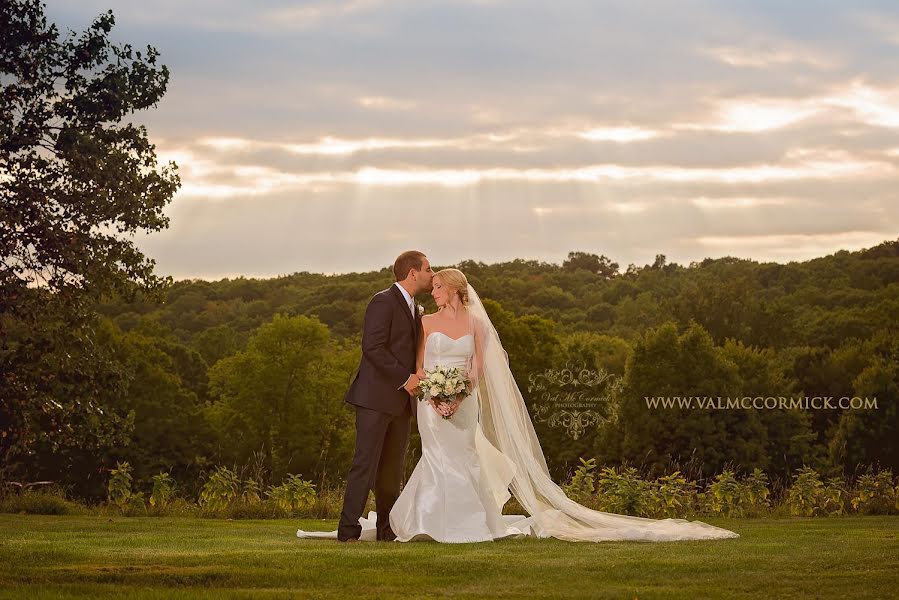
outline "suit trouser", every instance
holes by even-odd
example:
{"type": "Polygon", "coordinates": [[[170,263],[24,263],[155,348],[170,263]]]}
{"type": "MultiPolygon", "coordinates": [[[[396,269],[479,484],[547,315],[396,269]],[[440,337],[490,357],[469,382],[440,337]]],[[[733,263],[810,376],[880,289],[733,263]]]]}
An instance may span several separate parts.
{"type": "Polygon", "coordinates": [[[358,538],[361,534],[359,520],[365,507],[370,489],[374,489],[377,515],[377,539],[392,540],[395,536],[389,526],[389,514],[400,493],[404,471],[405,454],[409,439],[411,418],[408,411],[396,416],[363,407],[356,406],[356,434],[355,453],[347,481],[342,511],[338,529],[338,539],[358,538]]]}

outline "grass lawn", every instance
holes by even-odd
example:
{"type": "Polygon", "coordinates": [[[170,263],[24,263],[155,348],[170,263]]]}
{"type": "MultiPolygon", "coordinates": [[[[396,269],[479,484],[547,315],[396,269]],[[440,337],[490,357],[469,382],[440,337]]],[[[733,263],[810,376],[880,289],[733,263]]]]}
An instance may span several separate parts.
{"type": "Polygon", "coordinates": [[[0,514],[0,597],[39,598],[117,596],[135,598],[219,596],[224,597],[392,597],[667,598],[887,598],[899,595],[899,517],[864,517],[707,520],[738,532],[743,537],[729,540],[655,543],[581,543],[528,539],[476,544],[396,543],[368,542],[346,545],[330,540],[301,540],[295,537],[295,529],[336,529],[336,523],[295,520],[263,521],[230,521],[177,518],[120,518],[0,514]]]}

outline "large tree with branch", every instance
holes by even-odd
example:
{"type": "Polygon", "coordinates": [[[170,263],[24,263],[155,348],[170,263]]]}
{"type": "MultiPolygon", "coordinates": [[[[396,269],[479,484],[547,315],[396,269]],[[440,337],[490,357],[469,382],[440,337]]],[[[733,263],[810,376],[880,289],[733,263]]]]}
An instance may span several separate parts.
{"type": "Polygon", "coordinates": [[[109,40],[115,20],[111,11],[97,17],[85,32],[61,34],[55,25],[49,24],[39,0],[5,0],[0,9],[0,370],[0,476],[16,460],[46,445],[51,451],[68,446],[99,446],[126,441],[129,417],[108,409],[110,398],[127,392],[128,378],[96,327],[94,304],[111,294],[158,296],[172,281],[154,274],[154,261],[144,256],[131,238],[139,231],[158,231],[169,226],[163,210],[180,186],[176,164],[160,165],[145,128],[127,121],[133,113],[156,106],[166,89],[170,72],[157,62],[159,51],[149,46],[142,51],[109,40]]]}

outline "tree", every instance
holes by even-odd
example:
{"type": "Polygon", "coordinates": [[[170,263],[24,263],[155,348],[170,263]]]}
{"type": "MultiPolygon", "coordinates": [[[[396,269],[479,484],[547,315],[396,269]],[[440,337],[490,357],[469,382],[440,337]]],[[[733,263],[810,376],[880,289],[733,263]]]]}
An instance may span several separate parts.
{"type": "Polygon", "coordinates": [[[653,265],[649,268],[659,270],[665,268],[667,260],[665,254],[656,254],[653,265]]]}
{"type": "Polygon", "coordinates": [[[573,251],[568,254],[568,258],[564,261],[562,267],[567,270],[573,270],[582,269],[599,275],[607,279],[617,275],[619,265],[613,262],[605,256],[598,256],[594,254],[585,252],[573,251]]]}
{"type": "Polygon", "coordinates": [[[708,332],[694,321],[680,336],[674,323],[669,322],[640,336],[627,363],[623,389],[620,394],[617,423],[599,436],[596,451],[600,462],[616,463],[625,460],[643,466],[653,475],[668,473],[674,465],[696,477],[717,472],[729,464],[747,469],[767,467],[768,458],[765,453],[766,431],[756,410],[714,410],[697,404],[690,408],[650,406],[645,398],[738,396],[743,383],[738,368],[714,345],[708,332]]]}
{"type": "Polygon", "coordinates": [[[180,184],[174,163],[158,168],[155,150],[144,127],[122,122],[130,113],[155,106],[165,91],[169,75],[166,66],[156,67],[158,53],[152,46],[142,52],[113,44],[108,37],[115,21],[111,10],[97,18],[86,32],[77,37],[72,34],[61,40],[56,25],[48,25],[38,0],[5,2],[0,22],[0,74],[4,83],[0,104],[0,247],[2,251],[4,285],[38,283],[53,291],[107,292],[110,287],[140,283],[145,288],[158,288],[164,281],[153,273],[154,261],[143,256],[133,242],[99,230],[134,233],[140,230],[158,231],[169,225],[163,211],[180,184]]]}
{"type": "MultiPolygon", "coordinates": [[[[765,430],[765,434],[759,442],[764,443],[769,475],[780,477],[784,481],[789,481],[789,475],[805,465],[824,470],[827,466],[824,461],[823,448],[815,448],[815,434],[812,428],[812,419],[809,411],[776,408],[755,411],[765,430]]],[[[772,349],[749,346],[729,338],[721,349],[722,355],[736,365],[742,382],[740,388],[741,394],[752,397],[783,396],[799,396],[798,382],[788,375],[789,364],[772,349]]]]}
{"type": "Polygon", "coordinates": [[[876,408],[857,408],[844,411],[833,438],[829,442],[829,449],[832,460],[843,467],[846,474],[854,474],[867,465],[877,464],[882,468],[899,470],[899,400],[899,338],[893,331],[881,331],[865,343],[865,358],[868,364],[853,381],[853,394],[844,394],[849,397],[876,399],[876,408]]]}
{"type": "Polygon", "coordinates": [[[261,450],[267,467],[277,481],[288,473],[320,473],[346,453],[341,450],[341,433],[351,428],[348,423],[349,413],[344,409],[343,396],[359,355],[350,356],[335,346],[326,327],[316,319],[303,316],[291,317],[278,313],[273,320],[257,329],[248,342],[246,349],[219,361],[209,370],[210,390],[215,400],[206,413],[224,442],[221,452],[224,460],[240,463],[248,461],[253,452],[261,450]]]}
{"type": "Polygon", "coordinates": [[[212,433],[202,413],[201,398],[205,397],[206,377],[206,365],[198,352],[175,341],[135,330],[127,333],[115,331],[124,361],[133,377],[129,384],[124,406],[134,414],[134,427],[131,443],[124,448],[114,448],[115,460],[128,460],[134,467],[135,479],[147,481],[153,475],[163,470],[183,479],[198,479],[197,460],[204,458],[211,443],[212,433]]]}
{"type": "Polygon", "coordinates": [[[174,162],[160,168],[144,127],[122,122],[130,114],[156,105],[165,91],[169,75],[167,67],[157,65],[158,52],[149,46],[144,53],[108,40],[115,20],[111,11],[99,16],[85,32],[61,37],[55,25],[47,23],[42,2],[35,0],[6,0],[0,9],[0,276],[0,322],[5,332],[0,338],[0,357],[4,366],[0,387],[4,408],[0,441],[4,469],[15,456],[27,454],[38,440],[76,445],[113,425],[112,416],[98,401],[115,389],[125,389],[111,365],[104,376],[102,365],[109,365],[97,354],[95,301],[118,290],[132,296],[140,290],[156,297],[172,280],[154,275],[154,261],[146,258],[124,234],[134,235],[138,230],[157,231],[169,225],[162,211],[180,185],[174,162]],[[79,421],[84,429],[67,427],[79,421]],[[118,385],[103,381],[118,378],[118,385]]]}

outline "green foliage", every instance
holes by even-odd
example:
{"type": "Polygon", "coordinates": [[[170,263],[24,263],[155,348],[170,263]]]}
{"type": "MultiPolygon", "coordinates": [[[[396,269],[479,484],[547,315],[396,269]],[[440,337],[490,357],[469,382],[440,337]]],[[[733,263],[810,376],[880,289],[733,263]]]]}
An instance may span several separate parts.
{"type": "Polygon", "coordinates": [[[678,470],[673,473],[657,478],[652,485],[649,503],[651,508],[645,516],[650,516],[660,518],[682,518],[684,514],[690,511],[695,500],[696,488],[695,482],[689,481],[678,470]]]}
{"type": "Polygon", "coordinates": [[[835,434],[830,442],[830,453],[832,461],[843,466],[848,471],[858,465],[881,464],[888,468],[899,469],[899,336],[883,331],[877,333],[860,348],[865,358],[865,365],[852,381],[852,394],[845,395],[863,398],[877,398],[877,408],[866,408],[843,411],[835,434]]]}
{"type": "Polygon", "coordinates": [[[302,479],[300,475],[294,474],[290,474],[283,483],[277,486],[271,486],[267,492],[267,496],[276,503],[279,508],[289,514],[294,514],[302,508],[315,502],[316,496],[314,483],[302,479]]]}
{"type": "Polygon", "coordinates": [[[581,464],[576,469],[570,481],[565,487],[566,494],[572,499],[576,501],[581,502],[593,495],[595,489],[594,474],[593,472],[596,467],[596,458],[591,458],[587,460],[579,458],[581,464]]]}
{"type": "Polygon", "coordinates": [[[111,407],[126,394],[128,377],[97,333],[96,302],[119,292],[133,297],[139,291],[157,298],[172,279],[154,274],[154,261],[145,257],[135,243],[133,233],[159,231],[169,225],[164,209],[180,186],[174,163],[160,167],[145,128],[130,122],[132,114],[156,105],[165,92],[169,75],[167,67],[156,64],[159,54],[152,46],[136,53],[130,45],[113,44],[111,33],[115,21],[111,11],[98,16],[85,32],[61,35],[58,28],[47,21],[41,1],[10,0],[0,10],[0,77],[2,84],[0,107],[0,282],[0,352],[5,372],[15,375],[0,378],[0,471],[34,474],[33,457],[110,449],[126,442],[131,423],[128,414],[111,407]]]}
{"type": "Polygon", "coordinates": [[[175,483],[168,472],[162,472],[152,477],[153,485],[151,495],[148,503],[157,510],[164,511],[168,506],[174,496],[175,488],[175,483]]]}
{"type": "Polygon", "coordinates": [[[744,508],[745,488],[736,478],[732,470],[723,470],[709,486],[706,496],[709,510],[713,514],[728,516],[742,516],[744,508]]]}
{"type": "Polygon", "coordinates": [[[342,402],[350,376],[358,363],[358,348],[344,348],[333,341],[327,328],[315,319],[303,316],[293,317],[277,314],[273,320],[259,328],[250,338],[246,349],[216,363],[209,371],[210,392],[216,399],[207,409],[206,416],[221,438],[229,441],[222,451],[223,458],[238,464],[247,462],[258,449],[262,448],[265,468],[276,481],[292,471],[325,472],[340,460],[348,457],[350,446],[344,439],[345,433],[352,430],[351,416],[342,402]]]}
{"type": "MultiPolygon", "coordinates": [[[[557,480],[580,466],[580,456],[595,456],[598,465],[638,464],[650,487],[637,512],[650,515],[672,514],[677,502],[694,502],[673,490],[663,493],[661,479],[678,470],[687,482],[702,481],[732,465],[770,477],[776,492],[799,464],[830,475],[859,473],[859,465],[880,464],[897,472],[899,336],[890,318],[899,308],[899,243],[889,242],[872,249],[782,265],[727,257],[680,266],[659,255],[652,264],[604,271],[607,258],[576,252],[562,265],[520,259],[491,265],[469,260],[459,264],[484,298],[529,408],[537,401],[526,390],[529,375],[562,365],[571,355],[623,378],[626,387],[612,396],[613,418],[590,427],[575,441],[564,428],[534,423],[552,475],[557,480]],[[705,396],[715,394],[783,395],[818,394],[877,396],[878,410],[647,410],[645,396],[705,396]]],[[[238,472],[241,484],[233,510],[274,510],[264,485],[302,472],[321,489],[346,475],[353,449],[353,419],[342,399],[358,361],[361,315],[371,294],[390,285],[389,268],[378,271],[329,276],[304,272],[267,280],[240,277],[213,282],[183,280],[172,285],[164,304],[155,305],[150,297],[111,293],[100,309],[107,318],[79,330],[60,305],[48,320],[37,315],[29,321],[0,312],[0,360],[16,345],[32,344],[14,363],[12,382],[40,391],[41,407],[21,426],[19,405],[0,403],[0,422],[19,428],[0,441],[28,433],[33,455],[0,452],[4,462],[15,455],[13,468],[32,477],[62,481],[80,497],[103,498],[105,480],[92,476],[111,455],[132,465],[134,480],[143,484],[154,474],[167,469],[184,497],[196,498],[210,464],[243,465],[257,452],[263,457],[264,474],[238,472]]],[[[769,482],[752,483],[752,475],[738,482],[745,496],[735,506],[718,508],[750,516],[770,509],[769,482]]],[[[851,510],[849,489],[836,481],[825,483],[819,514],[851,510]]],[[[52,306],[52,297],[36,291],[34,306],[52,306]]],[[[417,433],[413,431],[410,456],[418,456],[417,433]]],[[[586,502],[597,502],[592,495],[571,491],[586,502]]],[[[708,510],[707,490],[702,490],[701,510],[708,510]]]]}
{"type": "Polygon", "coordinates": [[[828,515],[842,515],[846,513],[846,508],[849,496],[845,480],[839,477],[834,477],[829,479],[824,483],[822,505],[823,512],[828,515]]]}
{"type": "Polygon", "coordinates": [[[613,262],[607,257],[584,252],[569,252],[568,257],[562,264],[563,269],[574,271],[581,269],[600,276],[604,278],[610,278],[618,274],[619,265],[613,262]]]}
{"type": "Polygon", "coordinates": [[[230,506],[238,497],[241,489],[239,477],[233,471],[225,467],[218,467],[209,477],[202,489],[199,499],[200,505],[210,511],[215,512],[223,510],[230,506]]]}
{"type": "Polygon", "coordinates": [[[884,469],[876,474],[868,473],[861,475],[857,482],[854,496],[851,501],[852,508],[859,512],[869,514],[889,514],[895,512],[897,508],[897,493],[894,485],[892,472],[884,469]]]}
{"type": "MultiPolygon", "coordinates": [[[[729,469],[718,474],[701,493],[696,483],[678,471],[650,480],[645,479],[632,467],[606,467],[596,474],[596,458],[582,459],[564,488],[569,498],[600,511],[654,518],[681,518],[702,514],[732,518],[787,513],[807,517],[846,515],[849,507],[855,512],[865,514],[892,514],[898,510],[894,478],[890,470],[864,474],[851,489],[842,477],[831,477],[824,483],[815,469],[804,467],[794,475],[794,482],[776,504],[772,503],[767,473],[757,470],[740,479],[729,469]]],[[[120,462],[111,472],[109,483],[109,503],[94,509],[69,501],[59,487],[36,491],[27,486],[20,492],[7,492],[0,497],[0,512],[23,512],[39,514],[88,514],[138,516],[144,515],[189,517],[194,516],[240,519],[278,518],[292,516],[333,519],[339,516],[343,498],[343,488],[329,487],[316,492],[316,485],[296,474],[290,474],[281,484],[269,486],[263,496],[258,478],[250,477],[243,481],[235,471],[221,466],[210,474],[199,496],[199,506],[174,496],[174,482],[167,472],[154,475],[149,512],[143,494],[131,492],[130,465],[120,462]]],[[[505,514],[521,514],[523,509],[513,497],[504,508],[505,514]]]]}
{"type": "Polygon", "coordinates": [[[0,513],[15,513],[49,515],[83,515],[89,512],[87,508],[77,503],[66,499],[62,491],[57,489],[45,489],[41,490],[31,489],[25,489],[17,493],[7,493],[0,496],[0,513]]]}
{"type": "Polygon", "coordinates": [[[123,511],[127,516],[145,516],[147,513],[147,507],[145,501],[143,492],[137,492],[130,495],[123,511]]]}
{"type": "Polygon", "coordinates": [[[822,499],[824,495],[824,486],[817,472],[812,468],[805,466],[793,477],[794,481],[788,492],[788,503],[791,514],[801,516],[814,516],[822,512],[822,499]]]}
{"type": "Polygon", "coordinates": [[[116,343],[102,323],[84,308],[72,309],[57,294],[51,295],[46,290],[29,288],[15,304],[17,313],[7,310],[12,306],[0,300],[0,359],[8,375],[0,379],[0,478],[18,476],[79,483],[101,468],[102,454],[106,450],[128,444],[135,416],[119,404],[126,395],[129,374],[118,359],[116,343]],[[81,455],[94,459],[87,468],[76,463],[81,455]]]}
{"type": "Polygon", "coordinates": [[[609,466],[601,470],[596,483],[596,494],[599,511],[638,516],[644,513],[648,499],[648,495],[651,485],[640,477],[636,469],[632,467],[623,467],[617,470],[609,466]]]}
{"type": "Polygon", "coordinates": [[[855,512],[867,514],[891,514],[897,511],[896,489],[891,470],[883,470],[877,473],[867,473],[859,477],[853,489],[847,489],[845,482],[842,478],[830,478],[824,484],[815,470],[804,466],[794,477],[795,481],[788,491],[787,500],[791,514],[802,516],[833,515],[842,515],[846,513],[847,502],[855,512]]]}
{"type": "Polygon", "coordinates": [[[2,12],[4,42],[0,48],[5,102],[0,103],[0,156],[5,177],[0,178],[0,201],[6,209],[0,232],[0,247],[4,248],[5,274],[22,282],[43,281],[52,291],[79,292],[99,297],[101,293],[137,282],[150,288],[162,283],[153,273],[154,261],[143,257],[133,240],[92,230],[92,226],[116,227],[118,232],[157,231],[169,225],[163,210],[180,186],[174,163],[159,168],[153,145],[149,142],[145,128],[121,122],[132,114],[156,105],[166,91],[169,73],[165,66],[157,66],[158,51],[151,47],[135,52],[129,44],[117,45],[109,37],[116,21],[111,11],[99,15],[82,35],[71,33],[62,38],[57,27],[47,22],[41,2],[14,0],[2,12]]]}
{"type": "Polygon", "coordinates": [[[111,332],[119,351],[119,358],[129,372],[133,373],[126,399],[119,405],[136,416],[130,444],[119,451],[119,455],[135,466],[135,477],[139,480],[147,480],[163,466],[173,473],[198,476],[196,457],[210,451],[212,431],[202,412],[201,396],[207,392],[207,367],[198,353],[168,336],[146,334],[140,327],[126,333],[115,331],[111,332]]]}
{"type": "Polygon", "coordinates": [[[132,468],[128,462],[118,462],[115,468],[111,470],[108,485],[108,498],[109,502],[117,506],[120,510],[124,511],[128,508],[132,495],[132,468]]]}
{"type": "Polygon", "coordinates": [[[668,397],[693,397],[708,398],[712,390],[718,390],[722,396],[736,394],[742,383],[738,369],[714,344],[708,332],[694,322],[680,335],[675,323],[669,322],[655,330],[649,331],[637,341],[627,364],[623,389],[618,396],[617,423],[620,433],[616,445],[610,444],[597,448],[600,462],[624,460],[634,463],[638,461],[646,465],[651,474],[659,475],[667,471],[669,463],[692,460],[702,465],[706,471],[719,472],[728,464],[740,464],[747,468],[764,467],[767,459],[765,443],[765,425],[756,411],[720,410],[654,407],[647,404],[647,398],[668,397]]]}
{"type": "Polygon", "coordinates": [[[252,478],[248,478],[243,483],[241,498],[243,502],[249,505],[254,505],[259,504],[262,500],[261,496],[262,492],[262,487],[260,482],[252,478]]]}
{"type": "Polygon", "coordinates": [[[770,483],[767,474],[756,467],[753,472],[742,480],[744,496],[743,498],[745,510],[750,514],[759,514],[770,506],[770,491],[769,487],[770,483]]]}

